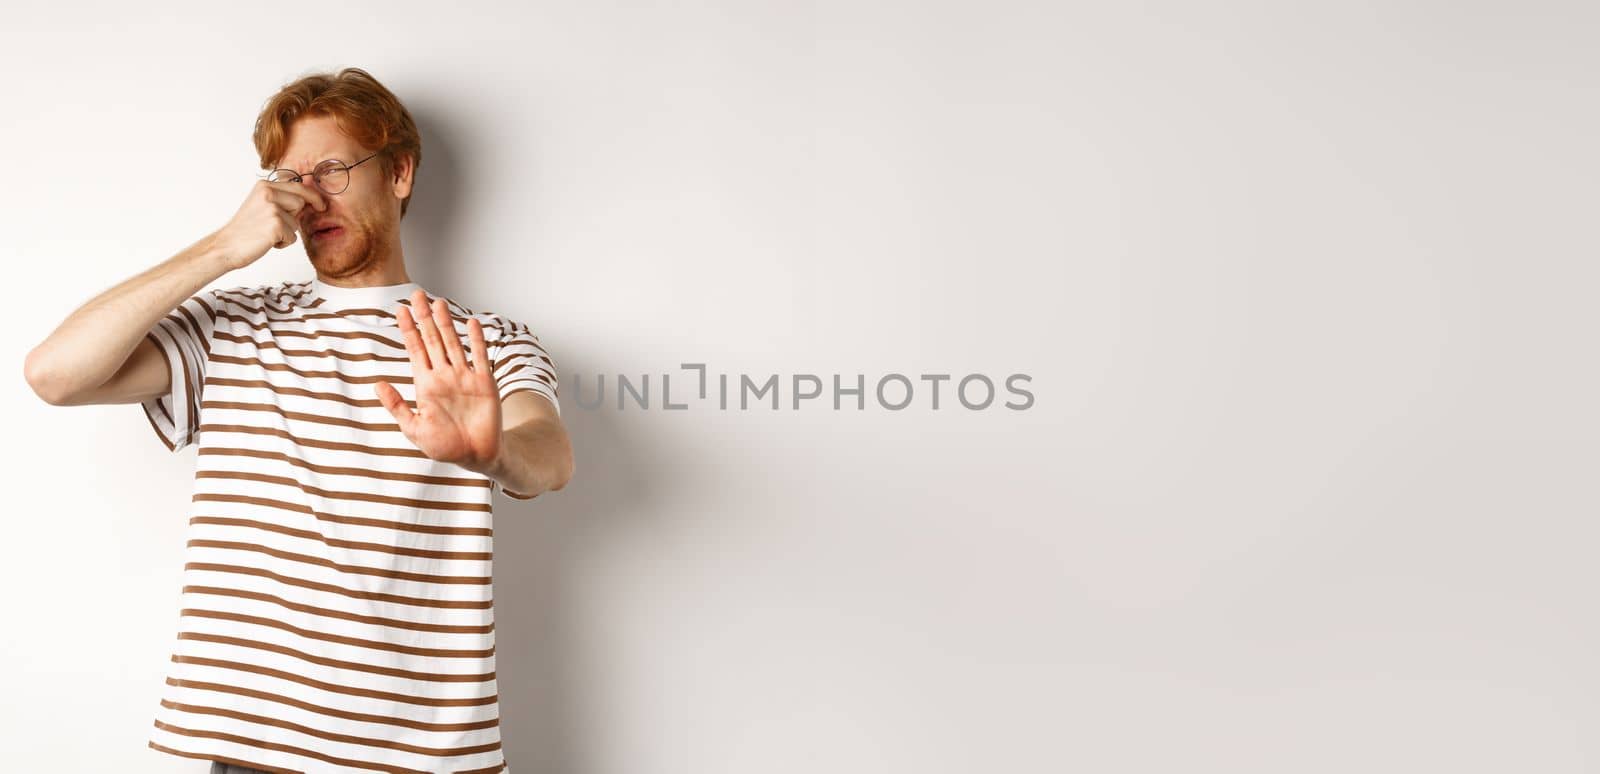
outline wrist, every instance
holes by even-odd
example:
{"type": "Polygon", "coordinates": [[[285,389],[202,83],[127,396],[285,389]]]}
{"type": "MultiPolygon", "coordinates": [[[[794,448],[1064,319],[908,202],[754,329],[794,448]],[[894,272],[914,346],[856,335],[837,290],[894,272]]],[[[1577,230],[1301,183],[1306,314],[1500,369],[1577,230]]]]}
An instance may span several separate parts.
{"type": "Polygon", "coordinates": [[[462,466],[468,470],[499,481],[506,471],[506,447],[503,428],[500,438],[496,445],[496,451],[493,457],[486,461],[462,466]]]}
{"type": "Polygon", "coordinates": [[[221,276],[234,268],[232,252],[220,236],[220,232],[213,232],[203,237],[188,248],[184,254],[186,262],[203,272],[209,274],[211,279],[221,276]]]}

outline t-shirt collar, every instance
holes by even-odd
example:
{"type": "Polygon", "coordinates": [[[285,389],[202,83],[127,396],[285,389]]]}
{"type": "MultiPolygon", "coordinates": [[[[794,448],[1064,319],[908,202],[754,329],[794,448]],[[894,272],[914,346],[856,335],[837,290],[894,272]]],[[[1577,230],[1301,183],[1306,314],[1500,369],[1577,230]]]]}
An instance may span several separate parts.
{"type": "Polygon", "coordinates": [[[312,279],[313,302],[316,298],[324,299],[316,308],[331,310],[344,310],[366,308],[378,309],[393,314],[399,302],[408,301],[411,294],[421,286],[414,281],[383,286],[339,287],[322,282],[319,276],[312,279]]]}

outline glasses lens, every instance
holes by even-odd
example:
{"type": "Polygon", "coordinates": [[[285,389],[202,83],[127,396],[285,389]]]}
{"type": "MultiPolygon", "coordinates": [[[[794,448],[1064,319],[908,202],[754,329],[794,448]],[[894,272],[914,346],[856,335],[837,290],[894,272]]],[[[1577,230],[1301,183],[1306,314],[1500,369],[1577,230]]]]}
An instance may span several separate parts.
{"type": "Polygon", "coordinates": [[[335,194],[342,192],[348,184],[349,177],[348,170],[341,162],[329,161],[318,166],[315,172],[315,178],[319,187],[326,193],[335,194]]]}
{"type": "Polygon", "coordinates": [[[290,170],[282,169],[276,169],[268,175],[267,180],[271,182],[291,182],[297,177],[296,173],[290,170]]]}

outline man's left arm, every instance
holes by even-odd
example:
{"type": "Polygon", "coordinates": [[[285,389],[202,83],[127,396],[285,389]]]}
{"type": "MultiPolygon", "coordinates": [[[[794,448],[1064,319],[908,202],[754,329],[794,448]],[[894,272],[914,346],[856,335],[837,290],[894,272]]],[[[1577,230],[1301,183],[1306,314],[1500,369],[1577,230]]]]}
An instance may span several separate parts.
{"type": "Polygon", "coordinates": [[[496,344],[496,358],[490,358],[481,322],[476,316],[467,320],[470,360],[457,335],[441,336],[440,330],[456,331],[450,310],[442,296],[432,299],[418,287],[408,302],[398,304],[396,317],[410,360],[417,408],[412,408],[391,383],[380,381],[374,384],[375,395],[395,420],[401,432],[431,459],[454,463],[490,478],[510,496],[528,500],[546,491],[563,488],[574,473],[572,449],[555,398],[554,364],[527,327],[518,326],[510,339],[496,344]]]}

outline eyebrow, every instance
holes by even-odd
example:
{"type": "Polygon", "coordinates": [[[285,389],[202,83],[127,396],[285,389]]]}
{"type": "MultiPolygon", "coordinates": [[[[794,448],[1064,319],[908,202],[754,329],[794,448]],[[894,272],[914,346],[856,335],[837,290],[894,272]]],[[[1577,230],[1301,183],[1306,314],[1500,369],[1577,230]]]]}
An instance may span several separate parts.
{"type": "MultiPolygon", "coordinates": [[[[347,163],[344,158],[337,154],[328,155],[315,163],[310,165],[309,171],[313,171],[321,164],[327,161],[336,161],[340,163],[347,163]]],[[[277,168],[288,169],[299,174],[300,172],[297,168],[286,166],[281,166],[277,168]]]]}

